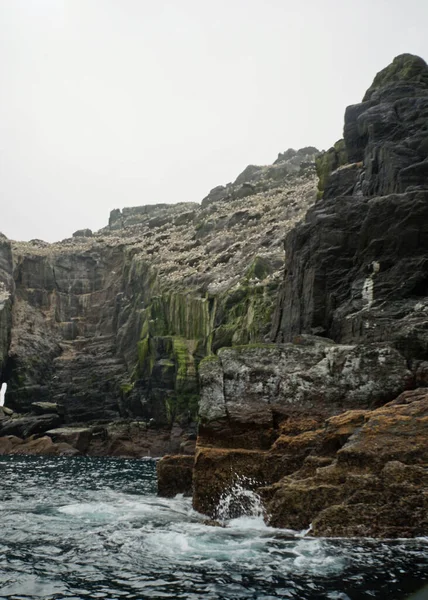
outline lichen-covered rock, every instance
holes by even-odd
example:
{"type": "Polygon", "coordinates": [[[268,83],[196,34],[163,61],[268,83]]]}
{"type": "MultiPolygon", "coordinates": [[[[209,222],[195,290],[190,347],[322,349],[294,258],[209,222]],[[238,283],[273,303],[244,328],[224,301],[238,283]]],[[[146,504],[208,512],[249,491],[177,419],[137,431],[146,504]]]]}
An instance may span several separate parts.
{"type": "MultiPolygon", "coordinates": [[[[193,479],[193,505],[199,511],[213,517],[222,494],[241,478],[245,479],[247,488],[255,489],[269,482],[274,486],[263,490],[263,496],[270,501],[270,510],[278,504],[277,513],[290,505],[291,517],[285,526],[279,518],[273,521],[275,525],[301,529],[308,526],[305,520],[307,513],[315,514],[332,499],[339,501],[343,490],[333,488],[330,482],[319,485],[313,483],[308,489],[299,481],[313,475],[316,469],[331,464],[337,452],[357,429],[362,427],[371,409],[386,402],[413,385],[413,377],[403,356],[387,344],[372,344],[352,346],[338,345],[328,339],[300,335],[290,344],[247,346],[221,349],[216,357],[210,357],[201,362],[199,373],[201,386],[200,423],[193,479]],[[297,473],[292,491],[282,486],[281,491],[275,491],[278,480],[297,473]],[[285,501],[280,494],[288,496],[285,501]]],[[[398,453],[401,447],[397,442],[398,453]]]]}
{"type": "MultiPolygon", "coordinates": [[[[315,199],[314,147],[290,152],[272,165],[249,170],[241,183],[231,184],[234,191],[231,197],[219,196],[209,205],[186,203],[132,207],[112,211],[108,227],[90,235],[89,230],[79,230],[70,238],[54,245],[38,240],[11,243],[2,239],[0,250],[0,280],[7,283],[8,302],[3,306],[0,293],[0,350],[6,359],[4,378],[9,382],[7,404],[20,413],[30,412],[34,403],[55,402],[65,424],[125,418],[154,421],[157,427],[193,427],[196,419],[199,390],[197,371],[200,360],[223,346],[259,342],[269,335],[271,317],[283,266],[282,238],[315,199]]],[[[122,441],[116,451],[132,450],[122,441]]]]}
{"type": "Polygon", "coordinates": [[[58,412],[58,406],[56,403],[50,402],[33,402],[31,405],[31,410],[37,414],[53,414],[51,413],[57,414],[58,412]]]}
{"type": "MultiPolygon", "coordinates": [[[[193,506],[196,510],[213,518],[218,517],[217,510],[221,497],[237,483],[242,482],[247,489],[254,489],[278,480],[284,471],[284,458],[281,453],[268,452],[256,450],[200,447],[196,453],[193,472],[193,506]]],[[[242,516],[238,514],[233,516],[242,516]]]]}
{"type": "MultiPolygon", "coordinates": [[[[315,160],[317,174],[319,179],[318,186],[318,198],[322,197],[326,188],[331,188],[330,181],[335,171],[348,162],[346,148],[344,140],[342,139],[335,143],[333,147],[317,156],[315,160]]],[[[344,196],[349,188],[352,193],[353,185],[346,185],[345,183],[344,196]]],[[[352,180],[351,183],[356,184],[352,180]]]]}
{"type": "Polygon", "coordinates": [[[374,344],[351,346],[338,345],[330,340],[308,336],[299,336],[293,343],[234,347],[220,350],[217,357],[207,358],[200,365],[199,373],[201,388],[199,446],[212,445],[223,447],[268,449],[279,435],[279,427],[286,419],[308,417],[317,421],[350,408],[369,408],[386,402],[413,385],[413,377],[403,356],[386,344],[374,344]]]}
{"type": "Polygon", "coordinates": [[[318,446],[311,451],[302,468],[261,492],[267,500],[268,521],[275,526],[303,529],[312,524],[312,534],[324,536],[346,536],[405,537],[425,535],[428,527],[428,476],[425,469],[428,459],[428,391],[424,388],[402,393],[397,399],[373,411],[353,411],[330,419],[321,433],[318,446]],[[334,458],[326,466],[314,464],[313,459],[334,458]],[[313,469],[305,469],[306,463],[313,469]]]}

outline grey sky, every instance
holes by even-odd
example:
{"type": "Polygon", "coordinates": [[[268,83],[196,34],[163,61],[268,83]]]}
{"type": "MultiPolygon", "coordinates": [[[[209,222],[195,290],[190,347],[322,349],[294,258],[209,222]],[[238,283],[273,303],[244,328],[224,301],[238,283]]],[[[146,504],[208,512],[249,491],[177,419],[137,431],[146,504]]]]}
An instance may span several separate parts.
{"type": "Polygon", "coordinates": [[[287,148],[313,145],[325,149],[341,136],[345,106],[359,101],[376,73],[400,53],[411,52],[428,59],[428,0],[263,0],[0,0],[0,231],[15,239],[41,238],[51,242],[68,236],[82,226],[97,229],[107,224],[110,209],[159,202],[200,201],[212,187],[233,180],[249,163],[268,164],[287,148]]]}

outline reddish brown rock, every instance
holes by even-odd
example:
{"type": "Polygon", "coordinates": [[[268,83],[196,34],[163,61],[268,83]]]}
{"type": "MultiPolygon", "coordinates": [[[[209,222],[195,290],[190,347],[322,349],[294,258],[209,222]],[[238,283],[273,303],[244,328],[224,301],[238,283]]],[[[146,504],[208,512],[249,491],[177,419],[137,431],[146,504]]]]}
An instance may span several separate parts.
{"type": "Polygon", "coordinates": [[[55,443],[65,443],[77,449],[80,453],[84,454],[88,449],[92,436],[92,429],[88,428],[70,427],[65,427],[63,428],[53,429],[46,432],[46,435],[52,439],[55,443]]]}
{"type": "Polygon", "coordinates": [[[11,450],[15,447],[20,444],[23,444],[23,440],[15,436],[11,435],[9,436],[0,437],[0,455],[5,455],[10,454],[11,450]]]}
{"type": "Polygon", "coordinates": [[[245,488],[254,489],[278,480],[285,471],[284,458],[281,454],[257,450],[206,448],[198,448],[196,455],[193,476],[193,506],[198,512],[214,517],[221,497],[229,489],[238,481],[245,481],[245,488]]]}
{"type": "Polygon", "coordinates": [[[194,456],[184,455],[164,456],[157,464],[158,494],[164,497],[173,497],[179,494],[183,494],[187,496],[192,496],[192,476],[194,461],[194,456]]]}
{"type": "Polygon", "coordinates": [[[312,534],[324,536],[346,536],[407,537],[425,535],[428,530],[428,475],[426,468],[428,461],[428,390],[424,388],[401,394],[397,399],[374,411],[350,411],[327,421],[322,441],[314,453],[306,458],[302,469],[261,492],[266,501],[269,521],[273,526],[303,529],[312,525],[312,534]],[[313,464],[314,459],[330,454],[336,449],[335,460],[326,466],[313,464]],[[305,464],[312,464],[312,468],[305,470],[305,464]]]}
{"type": "Polygon", "coordinates": [[[65,455],[70,456],[79,455],[80,453],[77,449],[66,443],[54,443],[50,437],[46,436],[40,437],[32,436],[25,440],[23,440],[14,436],[8,436],[0,438],[0,454],[37,455],[65,455]]]}

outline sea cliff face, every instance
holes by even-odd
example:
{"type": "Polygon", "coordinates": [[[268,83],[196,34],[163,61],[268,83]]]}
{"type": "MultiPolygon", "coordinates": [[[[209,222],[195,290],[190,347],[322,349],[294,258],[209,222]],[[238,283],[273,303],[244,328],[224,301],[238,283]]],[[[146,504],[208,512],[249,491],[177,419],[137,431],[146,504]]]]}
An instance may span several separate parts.
{"type": "Polygon", "coordinates": [[[200,363],[201,419],[193,476],[193,498],[196,509],[215,517],[219,499],[239,481],[259,491],[265,502],[267,521],[277,526],[311,530],[317,535],[373,535],[381,537],[422,535],[428,532],[427,475],[428,410],[426,404],[428,329],[428,67],[420,58],[403,54],[377,76],[361,102],[345,111],[344,139],[316,159],[319,178],[317,202],[309,208],[304,220],[293,228],[286,237],[284,275],[273,317],[270,345],[221,349],[216,357],[200,363]]]}
{"type": "MultiPolygon", "coordinates": [[[[216,519],[218,504],[236,484],[257,491],[264,503],[267,521],[276,526],[311,530],[318,535],[414,536],[427,534],[428,337],[428,67],[421,58],[402,54],[377,76],[361,102],[345,110],[344,139],[322,154],[312,147],[282,152],[271,166],[248,166],[234,182],[214,188],[202,202],[145,206],[112,210],[108,226],[96,233],[82,228],[71,239],[50,245],[39,240],[23,243],[0,239],[0,378],[8,383],[7,408],[0,410],[0,453],[89,454],[139,457],[172,454],[158,463],[160,494],[192,493],[194,508],[216,519]]],[[[246,509],[245,500],[233,503],[231,517],[246,509]]]]}
{"type": "Polygon", "coordinates": [[[12,300],[14,292],[14,283],[11,275],[12,271],[12,255],[9,241],[4,236],[0,234],[0,370],[6,362],[10,342],[10,338],[12,326],[12,300]]]}
{"type": "Polygon", "coordinates": [[[109,453],[118,433],[107,424],[119,420],[138,423],[132,434],[125,428],[118,452],[124,454],[193,450],[199,397],[198,365],[201,360],[223,346],[259,342],[268,338],[284,261],[282,238],[315,200],[315,148],[285,151],[271,166],[248,166],[235,182],[215,188],[200,204],[151,205],[112,211],[108,226],[94,234],[89,230],[78,230],[71,239],[51,245],[36,239],[27,243],[2,240],[0,270],[3,291],[0,333],[3,380],[8,382],[7,407],[17,414],[2,416],[0,434],[24,437],[50,432],[64,425],[106,425],[103,435],[111,440],[104,451],[109,453]],[[135,449],[141,436],[150,437],[155,429],[167,442],[162,446],[135,449]]]}

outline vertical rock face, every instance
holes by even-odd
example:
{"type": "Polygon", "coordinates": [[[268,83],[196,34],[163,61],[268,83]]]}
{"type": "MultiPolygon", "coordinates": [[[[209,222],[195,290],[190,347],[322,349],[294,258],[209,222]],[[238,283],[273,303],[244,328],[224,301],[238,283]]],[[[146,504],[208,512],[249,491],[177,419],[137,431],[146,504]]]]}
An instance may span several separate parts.
{"type": "Polygon", "coordinates": [[[287,234],[284,277],[273,319],[271,339],[275,344],[226,348],[200,364],[201,418],[193,480],[195,509],[215,516],[216,505],[238,479],[259,492],[265,501],[267,520],[275,526],[303,529],[311,525],[316,535],[346,535],[407,536],[427,534],[428,518],[426,499],[426,427],[428,415],[425,389],[412,390],[417,385],[427,386],[428,348],[428,67],[420,58],[403,54],[376,77],[361,103],[346,109],[344,138],[316,160],[319,179],[317,202],[309,209],[304,220],[287,234]]]}
{"type": "Polygon", "coordinates": [[[55,402],[65,423],[122,418],[135,418],[170,427],[175,423],[186,427],[196,420],[199,396],[198,366],[201,359],[222,346],[259,342],[268,336],[275,299],[283,268],[282,238],[315,199],[315,148],[291,149],[280,155],[273,165],[247,167],[234,183],[221,186],[222,193],[211,192],[201,204],[189,203],[145,206],[112,210],[108,226],[99,232],[83,229],[76,231],[72,238],[55,244],[47,244],[39,240],[23,243],[0,241],[0,293],[1,351],[5,361],[2,377],[9,383],[7,405],[19,412],[31,411],[34,402],[55,402]]]}
{"type": "Polygon", "coordinates": [[[0,373],[1,381],[3,381],[3,372],[10,342],[12,319],[12,301],[14,290],[14,284],[12,274],[12,256],[10,243],[4,235],[0,234],[0,373]]]}
{"type": "Polygon", "coordinates": [[[290,340],[293,335],[304,332],[331,337],[339,342],[351,342],[391,340],[410,358],[425,359],[428,351],[427,323],[428,315],[428,67],[421,58],[402,54],[377,76],[361,103],[347,108],[345,116],[344,147],[340,158],[320,160],[318,166],[323,175],[322,197],[308,212],[304,222],[287,236],[285,276],[274,317],[272,337],[279,341],[290,340]]]}
{"type": "Polygon", "coordinates": [[[99,418],[111,418],[119,415],[120,382],[126,372],[124,361],[114,355],[117,309],[117,296],[121,288],[121,279],[115,275],[121,273],[123,258],[121,250],[99,252],[93,251],[52,253],[47,249],[20,252],[17,248],[14,273],[16,284],[13,313],[13,324],[9,363],[11,378],[8,399],[9,406],[23,412],[30,410],[32,402],[46,400],[57,402],[60,410],[66,421],[76,421],[99,418]]]}

